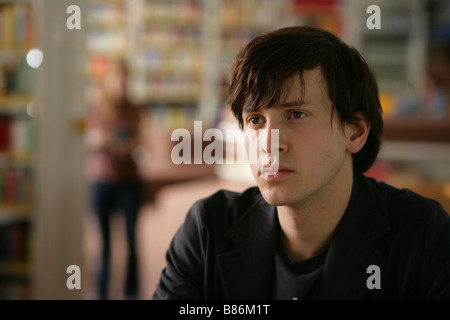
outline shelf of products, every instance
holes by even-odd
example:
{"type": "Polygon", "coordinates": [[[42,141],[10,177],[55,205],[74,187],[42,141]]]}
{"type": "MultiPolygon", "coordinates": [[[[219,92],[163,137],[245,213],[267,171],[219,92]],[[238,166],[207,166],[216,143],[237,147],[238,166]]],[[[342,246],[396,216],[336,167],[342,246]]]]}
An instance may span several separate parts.
{"type": "Polygon", "coordinates": [[[36,151],[37,137],[36,121],[33,117],[33,105],[34,87],[36,75],[31,67],[27,63],[27,52],[35,45],[35,29],[33,5],[31,1],[5,1],[0,3],[0,299],[23,299],[28,298],[30,289],[30,261],[31,223],[33,216],[34,155],[36,151]]]}
{"type": "Polygon", "coordinates": [[[380,24],[380,29],[368,29],[367,20],[372,14],[367,12],[367,8],[374,3],[368,0],[358,1],[348,0],[343,2],[345,4],[343,13],[347,17],[345,31],[346,40],[359,49],[370,65],[376,76],[381,92],[386,93],[394,93],[420,87],[423,83],[426,41],[426,21],[424,13],[424,1],[378,1],[377,5],[380,10],[379,20],[380,24]]]}
{"type": "MultiPolygon", "coordinates": [[[[380,29],[370,29],[366,27],[366,19],[370,16],[366,12],[366,8],[371,5],[371,1],[357,1],[348,0],[345,12],[348,23],[345,29],[345,35],[347,40],[360,50],[373,70],[378,81],[385,122],[385,139],[389,140],[408,141],[449,142],[450,120],[450,105],[447,93],[449,84],[439,83],[439,77],[431,73],[431,66],[445,74],[450,67],[450,61],[445,62],[434,57],[429,54],[439,54],[436,49],[431,49],[433,34],[440,29],[440,35],[444,35],[448,27],[444,22],[443,16],[447,15],[448,22],[448,6],[442,1],[433,1],[433,5],[424,1],[377,1],[380,11],[380,29]],[[436,20],[436,15],[441,18],[436,20]]],[[[449,43],[448,37],[439,40],[449,43]]]]}
{"type": "Polygon", "coordinates": [[[205,67],[205,33],[203,27],[206,2],[201,0],[193,0],[183,1],[140,0],[127,2],[128,23],[127,28],[130,41],[127,56],[131,70],[130,93],[137,104],[144,105],[148,107],[149,121],[152,127],[172,129],[185,126],[195,118],[205,85],[203,76],[205,67]]]}
{"type": "Polygon", "coordinates": [[[153,126],[166,128],[191,127],[194,119],[201,119],[211,126],[215,124],[225,99],[228,72],[233,58],[242,46],[257,35],[283,25],[308,23],[323,26],[334,31],[340,31],[339,1],[333,0],[315,2],[284,0],[280,2],[251,0],[247,1],[193,0],[142,0],[109,2],[97,0],[93,2],[89,15],[88,51],[91,58],[91,70],[101,71],[106,59],[120,57],[128,62],[130,69],[130,97],[138,104],[148,106],[150,122],[153,126]]]}
{"type": "Polygon", "coordinates": [[[280,25],[281,19],[278,19],[282,9],[288,1],[283,1],[275,3],[272,1],[259,1],[252,0],[248,1],[220,1],[217,9],[218,33],[217,31],[218,40],[215,44],[217,47],[216,51],[218,52],[217,65],[214,66],[213,73],[219,71],[219,76],[217,80],[217,85],[222,85],[218,93],[220,98],[219,102],[223,104],[226,99],[227,78],[233,59],[240,49],[249,41],[261,33],[266,32],[280,25]]]}

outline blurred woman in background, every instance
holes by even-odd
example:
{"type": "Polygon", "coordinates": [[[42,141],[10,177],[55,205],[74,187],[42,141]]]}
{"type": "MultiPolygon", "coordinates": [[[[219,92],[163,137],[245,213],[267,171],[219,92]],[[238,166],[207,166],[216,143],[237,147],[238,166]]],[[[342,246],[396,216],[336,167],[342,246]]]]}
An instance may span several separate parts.
{"type": "Polygon", "coordinates": [[[128,252],[125,289],[125,296],[128,300],[137,298],[138,292],[138,270],[135,233],[135,228],[138,215],[143,199],[142,185],[136,160],[137,152],[140,142],[140,109],[132,104],[127,96],[127,82],[128,72],[124,61],[119,61],[111,64],[106,75],[99,84],[95,93],[91,98],[86,140],[89,151],[87,162],[87,173],[91,186],[92,206],[98,218],[102,242],[101,251],[101,263],[98,281],[98,299],[108,299],[108,286],[110,271],[111,243],[110,226],[110,216],[117,210],[122,212],[125,216],[127,244],[128,252]]]}

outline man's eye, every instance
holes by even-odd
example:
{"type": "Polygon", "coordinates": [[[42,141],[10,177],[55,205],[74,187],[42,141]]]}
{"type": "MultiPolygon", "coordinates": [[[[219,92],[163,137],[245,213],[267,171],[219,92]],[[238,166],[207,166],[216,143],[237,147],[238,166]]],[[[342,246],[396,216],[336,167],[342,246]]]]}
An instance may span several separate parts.
{"type": "Polygon", "coordinates": [[[263,120],[259,117],[253,116],[252,118],[251,116],[248,120],[249,124],[256,125],[261,123],[262,121],[263,120]]]}
{"type": "Polygon", "coordinates": [[[291,117],[294,119],[300,119],[306,116],[307,115],[303,112],[299,111],[294,111],[291,113],[291,117]]]}

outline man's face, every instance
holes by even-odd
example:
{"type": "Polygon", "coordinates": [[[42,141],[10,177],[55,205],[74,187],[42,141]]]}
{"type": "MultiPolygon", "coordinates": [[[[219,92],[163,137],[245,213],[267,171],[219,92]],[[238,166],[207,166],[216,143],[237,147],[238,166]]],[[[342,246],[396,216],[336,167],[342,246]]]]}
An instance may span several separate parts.
{"type": "Polygon", "coordinates": [[[246,144],[248,155],[253,150],[255,142],[258,147],[258,162],[250,161],[251,168],[257,184],[267,202],[276,206],[289,206],[296,207],[309,200],[329,197],[337,188],[340,177],[344,174],[352,174],[352,157],[347,148],[348,142],[347,125],[343,129],[335,112],[331,118],[332,104],[328,97],[326,84],[322,75],[320,68],[304,71],[305,88],[303,99],[300,79],[298,75],[291,78],[283,85],[279,104],[270,108],[264,108],[251,112],[243,111],[244,134],[250,138],[246,144]],[[270,150],[274,142],[270,140],[271,134],[271,129],[277,129],[279,138],[278,145],[278,156],[276,150],[270,150]],[[277,172],[269,168],[278,168],[277,172]]]}

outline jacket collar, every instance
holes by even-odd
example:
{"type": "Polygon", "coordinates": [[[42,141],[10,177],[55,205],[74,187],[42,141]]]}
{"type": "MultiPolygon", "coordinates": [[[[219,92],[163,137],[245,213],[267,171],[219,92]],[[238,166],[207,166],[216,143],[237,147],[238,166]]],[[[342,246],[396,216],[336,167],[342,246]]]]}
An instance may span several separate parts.
{"type": "Polygon", "coordinates": [[[383,269],[385,258],[381,251],[374,245],[374,241],[380,238],[390,230],[390,223],[384,208],[381,204],[379,192],[373,185],[370,180],[362,175],[355,175],[352,193],[347,209],[336,230],[334,237],[330,244],[328,255],[325,263],[321,289],[318,296],[323,299],[360,299],[367,290],[367,279],[371,275],[367,273],[367,268],[371,265],[375,265],[383,269]]]}
{"type": "MultiPolygon", "coordinates": [[[[390,228],[386,213],[380,203],[377,189],[372,186],[368,178],[361,175],[355,175],[351,198],[346,211],[338,226],[328,251],[328,255],[325,264],[322,282],[318,295],[322,299],[358,299],[368,290],[366,284],[369,276],[366,272],[368,266],[373,265],[379,266],[381,270],[384,263],[384,255],[374,246],[373,241],[385,234],[390,228]]],[[[238,245],[235,250],[221,254],[217,257],[226,299],[269,299],[272,284],[274,259],[279,226],[276,208],[266,203],[259,192],[256,201],[228,231],[228,236],[238,245]]]]}
{"type": "Polygon", "coordinates": [[[234,241],[237,246],[235,250],[218,255],[219,273],[220,271],[226,299],[266,299],[270,293],[272,282],[272,271],[276,242],[278,235],[278,220],[276,212],[276,208],[266,203],[259,192],[255,202],[228,231],[227,235],[234,241]]]}

